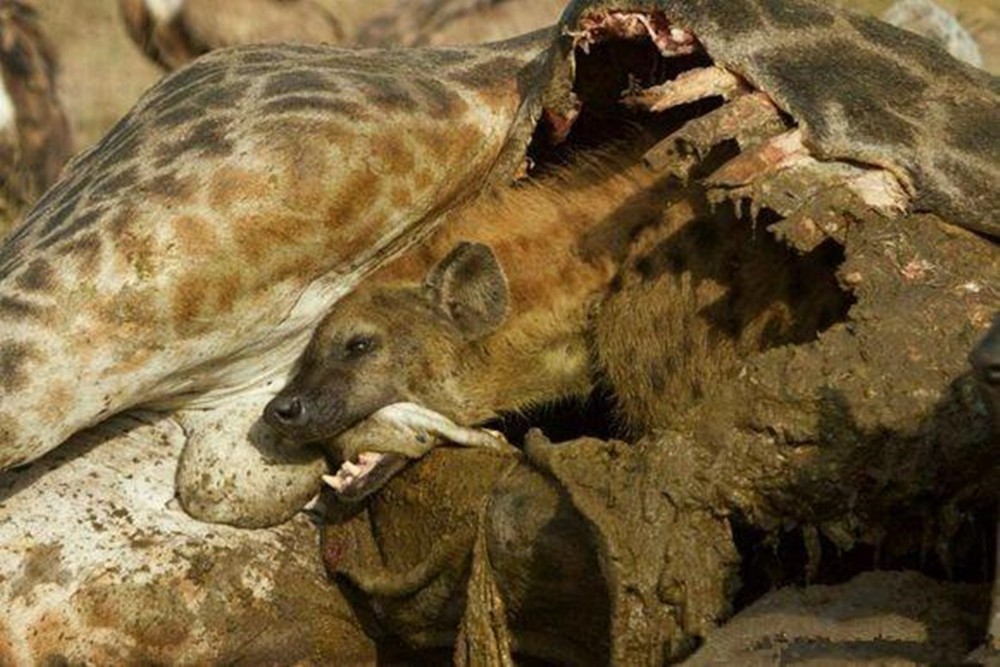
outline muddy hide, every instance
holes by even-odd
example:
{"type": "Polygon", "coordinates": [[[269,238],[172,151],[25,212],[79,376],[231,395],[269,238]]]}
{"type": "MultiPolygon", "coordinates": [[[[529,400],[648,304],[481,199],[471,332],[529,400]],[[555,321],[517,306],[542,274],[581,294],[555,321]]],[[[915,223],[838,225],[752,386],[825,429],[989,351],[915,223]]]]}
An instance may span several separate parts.
{"type": "MultiPolygon", "coordinates": [[[[733,609],[742,580],[733,525],[755,530],[757,542],[742,546],[745,560],[784,534],[801,541],[806,563],[785,580],[811,581],[842,553],[867,548],[872,566],[920,564],[944,577],[986,570],[989,516],[1000,487],[998,444],[966,358],[1000,306],[1000,252],[995,242],[997,193],[988,155],[997,155],[997,139],[982,132],[984,118],[995,118],[997,81],[940,55],[928,43],[864,18],[808,3],[604,1],[571,3],[554,49],[539,136],[560,144],[555,153],[604,140],[616,121],[640,122],[663,139],[647,156],[650,167],[676,177],[677,194],[664,203],[663,223],[643,231],[623,253],[620,276],[594,315],[594,364],[614,405],[606,421],[624,442],[582,438],[554,445],[535,435],[509,474],[472,465],[464,475],[457,459],[482,453],[441,451],[392,482],[365,513],[327,528],[328,566],[371,610],[379,631],[412,647],[445,647],[466,664],[509,664],[512,654],[579,662],[569,637],[587,638],[591,656],[617,664],[653,664],[682,657],[733,609]],[[590,573],[569,598],[554,577],[527,578],[499,553],[544,559],[544,571],[590,573]],[[567,510],[561,548],[540,549],[551,536],[528,524],[559,506],[567,510]],[[499,527],[511,523],[499,499],[517,488],[520,552],[498,538],[499,527]],[[528,642],[521,602],[535,595],[563,602],[558,611],[532,613],[530,633],[544,633],[545,644],[528,642]],[[688,98],[678,82],[721,80],[729,86],[688,98]],[[443,536],[461,533],[446,557],[433,549],[443,536]],[[656,68],[674,84],[641,79],[656,68]],[[494,647],[484,655],[470,655],[469,644],[494,647]],[[940,106],[945,98],[963,100],[962,110],[940,106]],[[631,110],[622,110],[622,93],[636,101],[631,110]]],[[[535,158],[552,155],[535,143],[535,158]]]]}

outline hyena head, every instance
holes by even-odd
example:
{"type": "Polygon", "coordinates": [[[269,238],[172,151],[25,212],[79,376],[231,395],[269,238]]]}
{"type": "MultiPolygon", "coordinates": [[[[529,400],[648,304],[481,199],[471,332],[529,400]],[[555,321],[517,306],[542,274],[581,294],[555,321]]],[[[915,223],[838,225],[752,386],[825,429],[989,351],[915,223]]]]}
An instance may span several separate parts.
{"type": "Polygon", "coordinates": [[[478,341],[495,331],[507,317],[509,295],[506,277],[492,250],[484,244],[462,242],[430,271],[422,284],[399,286],[377,285],[363,286],[337,303],[321,322],[299,361],[297,372],[290,382],[266,407],[263,415],[268,424],[299,445],[330,439],[383,407],[403,400],[418,403],[448,415],[458,410],[456,380],[478,341]]]}

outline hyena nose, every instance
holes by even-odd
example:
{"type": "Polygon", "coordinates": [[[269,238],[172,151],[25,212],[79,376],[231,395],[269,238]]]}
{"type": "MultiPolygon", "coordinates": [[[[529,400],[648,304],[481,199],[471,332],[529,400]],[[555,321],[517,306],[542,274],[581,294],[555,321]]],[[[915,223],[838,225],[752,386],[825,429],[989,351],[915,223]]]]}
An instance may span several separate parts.
{"type": "Polygon", "coordinates": [[[284,396],[278,396],[268,403],[265,409],[265,419],[274,426],[282,427],[302,425],[305,421],[305,411],[301,399],[296,396],[282,397],[284,396]]]}

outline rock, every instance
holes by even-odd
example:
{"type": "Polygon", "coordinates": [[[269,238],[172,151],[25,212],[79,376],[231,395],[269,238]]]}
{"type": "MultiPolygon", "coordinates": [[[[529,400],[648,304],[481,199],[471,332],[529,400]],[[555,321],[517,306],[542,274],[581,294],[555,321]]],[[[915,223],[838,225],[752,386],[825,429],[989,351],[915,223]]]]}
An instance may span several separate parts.
{"type": "Polygon", "coordinates": [[[703,647],[683,664],[692,666],[717,665],[769,666],[774,665],[880,665],[959,664],[976,641],[985,600],[982,587],[939,583],[914,572],[873,572],[859,575],[848,583],[831,586],[816,585],[801,589],[790,587],[769,594],[738,614],[722,627],[709,635],[703,647]]]}

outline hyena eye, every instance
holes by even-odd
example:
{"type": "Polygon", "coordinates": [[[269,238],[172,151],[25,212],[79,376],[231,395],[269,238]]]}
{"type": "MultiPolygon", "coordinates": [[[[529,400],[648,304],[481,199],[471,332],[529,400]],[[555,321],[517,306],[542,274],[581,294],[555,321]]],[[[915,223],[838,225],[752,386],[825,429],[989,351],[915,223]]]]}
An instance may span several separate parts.
{"type": "Polygon", "coordinates": [[[348,358],[356,358],[364,355],[372,351],[376,346],[376,341],[373,336],[365,335],[356,335],[349,339],[345,345],[344,350],[348,358]]]}

